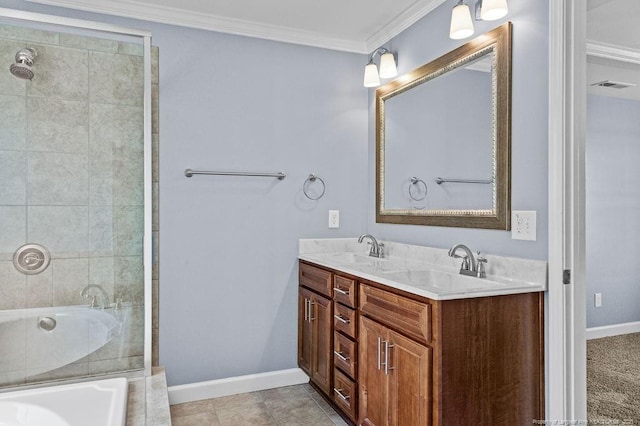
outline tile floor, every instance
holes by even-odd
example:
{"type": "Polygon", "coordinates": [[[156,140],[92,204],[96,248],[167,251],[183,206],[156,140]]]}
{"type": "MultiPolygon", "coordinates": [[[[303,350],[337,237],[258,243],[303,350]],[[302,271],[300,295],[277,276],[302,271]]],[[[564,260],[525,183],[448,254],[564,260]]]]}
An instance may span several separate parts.
{"type": "Polygon", "coordinates": [[[171,406],[172,426],[233,426],[256,425],[283,426],[322,426],[347,425],[342,419],[314,389],[308,384],[299,385],[205,400],[171,406]]]}

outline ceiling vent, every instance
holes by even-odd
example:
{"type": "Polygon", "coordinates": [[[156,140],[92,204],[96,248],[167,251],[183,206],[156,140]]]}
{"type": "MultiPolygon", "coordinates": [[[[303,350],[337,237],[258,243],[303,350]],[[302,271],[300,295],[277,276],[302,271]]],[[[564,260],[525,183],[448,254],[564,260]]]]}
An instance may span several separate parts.
{"type": "Polygon", "coordinates": [[[623,89],[636,86],[637,85],[632,83],[618,82],[609,80],[605,80],[596,83],[592,83],[591,86],[596,86],[608,88],[623,89]]]}

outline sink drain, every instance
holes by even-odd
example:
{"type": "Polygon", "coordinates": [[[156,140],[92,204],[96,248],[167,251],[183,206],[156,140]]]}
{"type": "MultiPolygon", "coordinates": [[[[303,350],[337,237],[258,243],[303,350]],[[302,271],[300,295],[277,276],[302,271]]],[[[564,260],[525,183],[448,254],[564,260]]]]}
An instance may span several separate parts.
{"type": "Polygon", "coordinates": [[[39,244],[27,244],[20,247],[14,254],[13,261],[15,268],[22,273],[30,275],[41,273],[43,271],[47,268],[50,262],[50,255],[47,249],[39,244]]]}

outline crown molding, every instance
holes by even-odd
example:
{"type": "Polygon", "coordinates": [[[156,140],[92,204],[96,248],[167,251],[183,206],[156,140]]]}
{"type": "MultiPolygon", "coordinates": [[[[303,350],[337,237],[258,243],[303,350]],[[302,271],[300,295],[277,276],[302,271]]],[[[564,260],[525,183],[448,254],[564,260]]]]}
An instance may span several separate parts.
{"type": "Polygon", "coordinates": [[[640,64],[640,51],[620,46],[612,45],[589,40],[587,40],[587,55],[629,63],[640,64]]]}
{"type": "Polygon", "coordinates": [[[371,36],[366,41],[366,53],[370,52],[387,42],[408,28],[420,19],[445,2],[447,0],[420,0],[400,14],[386,25],[371,36]]]}
{"type": "Polygon", "coordinates": [[[201,13],[163,6],[152,6],[143,2],[117,0],[97,3],[90,0],[25,0],[34,3],[38,3],[67,8],[161,23],[263,39],[342,51],[367,54],[367,43],[353,40],[328,37],[324,34],[286,27],[269,25],[250,21],[227,18],[211,14],[201,13]]]}

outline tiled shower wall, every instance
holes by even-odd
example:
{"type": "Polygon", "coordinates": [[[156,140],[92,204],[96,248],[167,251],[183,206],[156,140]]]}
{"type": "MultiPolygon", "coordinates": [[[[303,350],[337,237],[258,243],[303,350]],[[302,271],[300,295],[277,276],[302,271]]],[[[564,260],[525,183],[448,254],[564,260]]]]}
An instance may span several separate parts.
{"type": "MultiPolygon", "coordinates": [[[[30,379],[27,362],[24,371],[0,372],[0,385],[13,384],[139,368],[143,367],[144,293],[142,253],[143,199],[143,50],[140,44],[17,27],[0,25],[0,207],[0,310],[88,304],[79,292],[88,284],[100,285],[106,290],[111,301],[122,300],[122,306],[132,307],[125,339],[116,339],[106,346],[69,366],[30,379]],[[14,251],[27,242],[42,244],[51,252],[51,265],[39,275],[24,276],[13,267],[12,259],[14,251]],[[35,76],[32,81],[18,79],[7,71],[18,50],[32,46],[38,53],[34,66],[35,76]]],[[[157,256],[158,225],[157,210],[158,178],[157,170],[158,128],[158,49],[153,48],[153,129],[154,261],[157,256]]],[[[9,345],[3,341],[1,345],[14,353],[21,350],[21,344],[9,345]]],[[[154,262],[154,291],[158,288],[158,267],[154,262]]],[[[153,335],[157,337],[157,309],[154,309],[153,335]]],[[[29,348],[25,348],[25,360],[29,358],[29,348]]]]}

